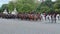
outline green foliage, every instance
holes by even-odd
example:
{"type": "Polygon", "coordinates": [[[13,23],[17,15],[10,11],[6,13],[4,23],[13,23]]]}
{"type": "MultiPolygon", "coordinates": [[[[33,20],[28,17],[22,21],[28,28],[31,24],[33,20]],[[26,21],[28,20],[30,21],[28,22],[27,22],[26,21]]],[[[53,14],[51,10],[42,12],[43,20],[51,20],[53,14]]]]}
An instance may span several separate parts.
{"type": "Polygon", "coordinates": [[[7,4],[3,4],[1,8],[0,7],[0,12],[2,12],[6,9],[8,9],[7,4]]]}
{"type": "Polygon", "coordinates": [[[60,0],[56,0],[55,4],[53,6],[56,13],[60,13],[60,0]]]}
{"type": "Polygon", "coordinates": [[[50,0],[45,0],[45,2],[37,2],[37,0],[17,0],[14,2],[10,1],[9,4],[3,4],[1,8],[0,7],[0,12],[4,10],[4,9],[8,9],[9,11],[13,11],[14,8],[17,8],[17,11],[23,13],[27,13],[31,12],[38,13],[44,13],[42,12],[48,13],[46,14],[57,12],[55,13],[60,13],[60,0],[55,1],[57,2],[53,2],[50,0]]]}
{"type": "Polygon", "coordinates": [[[43,12],[48,13],[52,11],[51,8],[53,8],[52,5],[53,2],[50,0],[45,0],[47,1],[43,2],[38,6],[37,11],[41,12],[39,13],[45,13],[43,12]]]}
{"type": "Polygon", "coordinates": [[[11,2],[8,4],[8,8],[10,12],[11,11],[15,8],[17,8],[17,11],[20,12],[30,12],[34,10],[35,8],[35,4],[34,0],[16,0],[16,2],[11,2]]]}
{"type": "Polygon", "coordinates": [[[13,11],[14,7],[14,3],[12,2],[11,1],[8,5],[8,9],[9,11],[13,11]]]}

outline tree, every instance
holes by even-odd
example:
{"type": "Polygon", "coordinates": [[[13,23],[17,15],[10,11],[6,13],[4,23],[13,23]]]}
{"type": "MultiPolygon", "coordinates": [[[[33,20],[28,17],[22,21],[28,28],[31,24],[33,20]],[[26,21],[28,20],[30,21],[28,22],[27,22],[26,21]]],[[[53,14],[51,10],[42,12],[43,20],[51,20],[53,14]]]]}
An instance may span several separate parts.
{"type": "Polygon", "coordinates": [[[36,5],[36,2],[35,4],[34,0],[16,0],[15,4],[14,2],[10,2],[8,5],[9,12],[10,11],[11,11],[15,8],[17,8],[17,11],[20,12],[27,12],[25,13],[30,12],[31,12],[35,9],[36,5]]]}
{"type": "Polygon", "coordinates": [[[51,9],[55,10],[53,8],[53,2],[50,0],[45,0],[45,2],[43,2],[38,6],[37,11],[41,13],[45,12],[48,13],[52,11],[51,9]]]}
{"type": "Polygon", "coordinates": [[[12,12],[14,8],[14,4],[11,0],[8,5],[8,9],[11,13],[12,12]]]}
{"type": "Polygon", "coordinates": [[[56,13],[60,13],[60,3],[58,2],[56,2],[53,7],[54,7],[56,13]]]}
{"type": "Polygon", "coordinates": [[[2,12],[6,9],[8,9],[7,5],[9,4],[3,4],[1,8],[0,7],[0,12],[2,12]]]}

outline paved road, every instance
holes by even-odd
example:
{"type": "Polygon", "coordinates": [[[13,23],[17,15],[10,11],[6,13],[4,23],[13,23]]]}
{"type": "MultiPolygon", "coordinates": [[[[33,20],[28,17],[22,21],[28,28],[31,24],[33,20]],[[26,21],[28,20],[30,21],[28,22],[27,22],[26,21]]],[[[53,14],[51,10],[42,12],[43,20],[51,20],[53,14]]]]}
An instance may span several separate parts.
{"type": "Polygon", "coordinates": [[[60,24],[55,23],[57,24],[50,24],[52,23],[47,24],[46,25],[44,21],[44,23],[40,21],[28,21],[24,20],[12,19],[0,19],[0,34],[60,34],[60,24]]]}

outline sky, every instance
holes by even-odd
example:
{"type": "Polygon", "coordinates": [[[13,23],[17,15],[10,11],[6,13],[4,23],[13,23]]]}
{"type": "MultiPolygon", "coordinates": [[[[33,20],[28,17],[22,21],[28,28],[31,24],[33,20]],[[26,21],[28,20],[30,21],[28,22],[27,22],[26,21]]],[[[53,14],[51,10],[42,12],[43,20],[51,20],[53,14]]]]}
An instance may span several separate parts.
{"type": "Polygon", "coordinates": [[[0,0],[0,7],[4,4],[8,4],[10,0],[0,0]]]}
{"type": "MultiPolygon", "coordinates": [[[[0,8],[3,4],[7,4],[10,3],[8,2],[12,0],[1,0],[0,1],[0,8]]],[[[56,0],[51,0],[54,1],[56,0]]]]}

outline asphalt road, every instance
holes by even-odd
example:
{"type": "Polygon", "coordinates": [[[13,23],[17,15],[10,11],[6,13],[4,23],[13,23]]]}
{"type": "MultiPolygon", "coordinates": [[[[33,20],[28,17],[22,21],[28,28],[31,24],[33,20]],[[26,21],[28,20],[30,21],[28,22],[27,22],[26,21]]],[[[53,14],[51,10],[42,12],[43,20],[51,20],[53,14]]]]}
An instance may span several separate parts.
{"type": "MultiPolygon", "coordinates": [[[[24,20],[12,19],[0,19],[0,34],[60,34],[60,24],[56,23],[48,23],[47,21],[43,22],[45,21],[28,21],[24,20]],[[46,22],[47,22],[47,23],[46,24],[46,22]]],[[[58,20],[57,22],[59,22],[58,20]]]]}

